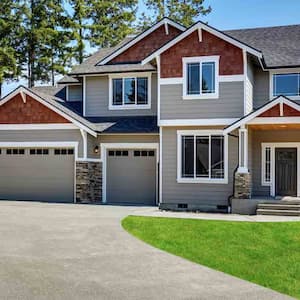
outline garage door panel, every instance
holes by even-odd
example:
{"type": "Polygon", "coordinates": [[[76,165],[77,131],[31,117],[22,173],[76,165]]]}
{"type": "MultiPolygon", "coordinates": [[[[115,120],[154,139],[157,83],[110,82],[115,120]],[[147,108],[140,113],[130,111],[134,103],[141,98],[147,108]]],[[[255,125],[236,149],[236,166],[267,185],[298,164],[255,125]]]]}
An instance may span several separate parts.
{"type": "Polygon", "coordinates": [[[140,204],[155,205],[156,201],[156,156],[134,156],[134,150],[128,150],[128,156],[107,156],[107,201],[110,203],[125,203],[140,204]]]}
{"type": "Polygon", "coordinates": [[[0,156],[0,199],[15,200],[32,200],[56,202],[73,202],[74,196],[74,155],[54,155],[53,149],[48,149],[50,150],[48,155],[29,155],[29,149],[26,150],[24,155],[10,155],[6,154],[6,149],[2,149],[0,156]]]}

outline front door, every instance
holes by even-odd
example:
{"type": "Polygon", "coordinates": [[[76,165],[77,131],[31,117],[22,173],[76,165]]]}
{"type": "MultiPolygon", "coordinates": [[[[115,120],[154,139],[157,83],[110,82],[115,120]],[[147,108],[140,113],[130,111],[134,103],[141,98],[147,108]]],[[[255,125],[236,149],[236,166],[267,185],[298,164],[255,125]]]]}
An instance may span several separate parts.
{"type": "Polygon", "coordinates": [[[297,148],[276,148],[275,153],[275,173],[276,181],[275,179],[276,184],[275,189],[276,187],[276,196],[297,196],[297,148]]]}

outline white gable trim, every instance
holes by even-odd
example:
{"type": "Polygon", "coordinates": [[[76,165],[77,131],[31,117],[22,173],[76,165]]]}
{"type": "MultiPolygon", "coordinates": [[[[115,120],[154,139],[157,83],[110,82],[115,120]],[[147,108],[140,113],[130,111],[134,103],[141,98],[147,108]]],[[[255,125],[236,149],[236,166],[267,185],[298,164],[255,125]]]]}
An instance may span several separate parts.
{"type": "Polygon", "coordinates": [[[22,86],[20,86],[14,91],[3,98],[0,102],[0,106],[4,105],[6,103],[12,99],[17,95],[20,93],[22,95],[27,95],[31,97],[56,113],[60,115],[75,125],[79,128],[84,130],[95,137],[97,136],[97,133],[88,127],[73,118],[49,103],[40,96],[32,92],[28,89],[22,86]]]}
{"type": "Polygon", "coordinates": [[[165,26],[165,31],[167,36],[169,33],[168,25],[170,25],[182,31],[186,30],[186,28],[167,18],[164,18],[153,26],[124,45],[108,56],[103,59],[95,65],[104,65],[119,55],[144,38],[157,29],[162,26],[165,26]]]}
{"type": "MultiPolygon", "coordinates": [[[[237,122],[226,128],[224,131],[225,134],[229,133],[234,130],[242,126],[250,123],[255,124],[256,122],[252,121],[261,114],[275,106],[279,104],[281,105],[285,104],[299,111],[300,111],[300,105],[297,104],[293,102],[282,96],[279,96],[272,101],[265,105],[259,109],[251,113],[237,122]]],[[[289,119],[292,120],[293,117],[279,117],[285,120],[289,119]]],[[[278,119],[273,117],[271,118],[271,122],[275,124],[275,119],[278,119]]],[[[262,122],[259,117],[257,122],[262,122]]],[[[267,121],[266,119],[265,124],[267,121]]]]}
{"type": "Polygon", "coordinates": [[[142,61],[142,65],[146,64],[165,51],[186,37],[192,33],[196,30],[202,29],[228,42],[247,52],[252,54],[260,58],[262,58],[262,53],[259,51],[251,47],[244,44],[222,32],[201,22],[198,22],[191,27],[178,36],[156,51],[151,54],[142,61]]]}

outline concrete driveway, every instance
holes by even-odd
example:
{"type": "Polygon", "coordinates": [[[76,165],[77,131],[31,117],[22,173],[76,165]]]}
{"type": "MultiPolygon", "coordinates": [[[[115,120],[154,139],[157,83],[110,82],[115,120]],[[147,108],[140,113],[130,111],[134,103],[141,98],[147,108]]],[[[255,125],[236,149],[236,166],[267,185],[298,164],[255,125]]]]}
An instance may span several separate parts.
{"type": "Polygon", "coordinates": [[[119,222],[126,215],[149,209],[144,207],[97,206],[61,204],[50,204],[18,202],[0,202],[0,299],[7,299],[113,299],[283,299],[287,297],[267,289],[190,262],[151,247],[133,237],[123,230],[119,222]]]}

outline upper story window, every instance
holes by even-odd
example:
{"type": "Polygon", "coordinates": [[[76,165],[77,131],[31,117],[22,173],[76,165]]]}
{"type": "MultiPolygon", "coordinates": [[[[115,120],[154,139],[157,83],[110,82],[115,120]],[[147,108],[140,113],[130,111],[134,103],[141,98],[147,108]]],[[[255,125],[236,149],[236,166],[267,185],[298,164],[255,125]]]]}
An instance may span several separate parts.
{"type": "Polygon", "coordinates": [[[219,86],[218,82],[219,68],[219,56],[211,56],[207,57],[195,57],[183,58],[183,80],[184,84],[183,89],[183,99],[199,99],[218,98],[219,86]]]}
{"type": "Polygon", "coordinates": [[[289,97],[300,97],[300,73],[287,73],[283,74],[273,74],[273,97],[277,96],[282,95],[289,97]]]}
{"type": "Polygon", "coordinates": [[[151,106],[150,94],[151,84],[151,74],[143,74],[139,75],[131,74],[122,76],[116,75],[110,77],[110,96],[109,109],[149,109],[151,106]]]}

